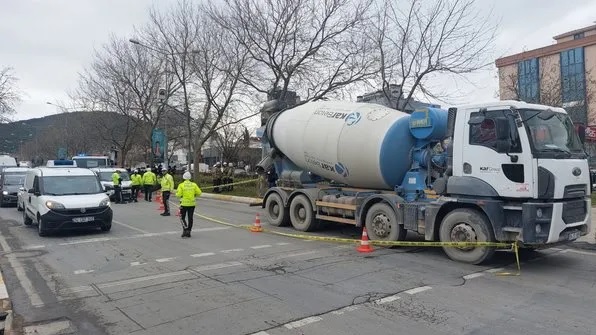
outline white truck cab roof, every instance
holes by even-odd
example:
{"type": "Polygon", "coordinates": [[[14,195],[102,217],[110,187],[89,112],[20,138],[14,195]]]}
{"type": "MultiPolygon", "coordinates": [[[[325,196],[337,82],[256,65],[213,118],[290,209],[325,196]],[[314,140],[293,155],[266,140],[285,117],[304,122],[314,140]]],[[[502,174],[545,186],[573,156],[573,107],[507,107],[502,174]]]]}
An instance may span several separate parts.
{"type": "Polygon", "coordinates": [[[518,109],[524,109],[545,110],[549,109],[555,112],[567,114],[564,108],[528,103],[523,101],[511,100],[500,100],[498,101],[489,101],[481,103],[467,104],[463,105],[459,105],[453,106],[459,109],[487,108],[487,109],[512,107],[518,109]]]}

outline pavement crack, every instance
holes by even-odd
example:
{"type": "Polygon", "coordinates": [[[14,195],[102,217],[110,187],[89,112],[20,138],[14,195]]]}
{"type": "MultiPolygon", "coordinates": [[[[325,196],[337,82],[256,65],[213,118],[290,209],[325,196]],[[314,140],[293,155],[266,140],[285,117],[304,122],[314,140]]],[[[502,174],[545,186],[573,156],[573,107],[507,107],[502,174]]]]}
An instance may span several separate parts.
{"type": "Polygon", "coordinates": [[[142,330],[146,330],[146,328],[144,327],[138,322],[131,317],[125,312],[120,308],[118,307],[115,308],[120,312],[127,318],[141,329],[140,329],[136,331],[142,330]]]}

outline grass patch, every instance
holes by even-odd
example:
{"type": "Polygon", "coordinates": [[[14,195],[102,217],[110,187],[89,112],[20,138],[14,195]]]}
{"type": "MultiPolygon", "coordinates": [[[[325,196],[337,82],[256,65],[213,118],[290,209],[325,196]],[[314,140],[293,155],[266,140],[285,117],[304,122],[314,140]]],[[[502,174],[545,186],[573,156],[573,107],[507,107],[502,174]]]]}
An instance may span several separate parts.
{"type": "MultiPolygon", "coordinates": [[[[255,176],[249,176],[247,177],[235,177],[233,181],[234,183],[239,182],[247,182],[242,184],[236,185],[233,186],[233,190],[231,191],[220,192],[219,194],[225,195],[229,195],[245,197],[259,197],[261,188],[258,186],[262,184],[257,181],[248,182],[259,177],[255,176]]],[[[197,176],[194,179],[203,192],[210,193],[214,193],[213,186],[213,179],[212,175],[202,173],[197,176]]],[[[182,176],[178,175],[174,175],[174,179],[176,187],[177,187],[179,183],[183,181],[182,176]]]]}

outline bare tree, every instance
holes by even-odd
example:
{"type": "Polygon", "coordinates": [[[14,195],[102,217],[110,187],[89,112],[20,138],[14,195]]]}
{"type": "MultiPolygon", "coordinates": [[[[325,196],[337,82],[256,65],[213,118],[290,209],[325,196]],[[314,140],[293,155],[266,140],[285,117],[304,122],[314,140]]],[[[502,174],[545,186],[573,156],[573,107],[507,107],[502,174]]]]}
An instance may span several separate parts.
{"type": "Polygon", "coordinates": [[[389,85],[395,83],[399,88],[396,109],[403,109],[419,91],[427,97],[443,101],[449,94],[444,90],[436,90],[429,79],[435,74],[465,75],[487,67],[493,63],[488,51],[494,42],[496,26],[491,24],[490,14],[482,17],[475,7],[475,0],[435,0],[431,1],[409,0],[402,7],[402,2],[383,0],[375,18],[371,22],[370,36],[375,42],[380,62],[380,82],[389,101],[389,85]]]}
{"type": "Polygon", "coordinates": [[[130,44],[128,41],[112,36],[110,42],[103,47],[101,51],[96,52],[94,61],[86,71],[80,75],[79,86],[73,97],[91,109],[115,112],[123,116],[116,124],[111,120],[98,120],[98,126],[104,139],[110,140],[113,146],[117,147],[120,152],[120,164],[124,164],[129,150],[138,143],[139,138],[144,139],[146,149],[151,147],[151,129],[155,128],[160,122],[163,109],[157,105],[159,87],[165,87],[167,92],[171,91],[164,74],[164,61],[151,55],[147,50],[130,44]]]}
{"type": "Polygon", "coordinates": [[[240,158],[240,153],[248,148],[249,144],[249,134],[247,129],[244,125],[232,124],[224,127],[216,133],[214,134],[213,139],[214,146],[221,155],[223,161],[230,162],[237,162],[240,158]]]}
{"type": "Polygon", "coordinates": [[[352,83],[368,79],[377,71],[376,60],[367,53],[371,49],[372,41],[365,36],[367,16],[371,0],[266,0],[226,0],[222,3],[210,2],[205,9],[217,24],[228,32],[250,56],[251,64],[242,74],[241,80],[259,92],[267,94],[273,90],[279,90],[281,100],[285,100],[288,90],[296,90],[301,97],[302,102],[318,99],[338,91],[352,83]]]}
{"type": "Polygon", "coordinates": [[[15,113],[14,105],[20,101],[20,96],[16,86],[17,79],[13,73],[13,69],[9,67],[0,68],[0,122],[7,122],[9,116],[15,113]]]}

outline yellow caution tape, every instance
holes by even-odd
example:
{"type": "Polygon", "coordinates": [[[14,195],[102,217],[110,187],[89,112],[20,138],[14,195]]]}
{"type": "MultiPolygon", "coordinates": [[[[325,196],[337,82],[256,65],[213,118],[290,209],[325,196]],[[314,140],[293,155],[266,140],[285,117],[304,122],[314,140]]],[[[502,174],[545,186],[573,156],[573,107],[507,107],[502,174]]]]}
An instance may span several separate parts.
{"type": "MultiPolygon", "coordinates": [[[[420,241],[391,241],[369,240],[369,244],[373,245],[388,246],[417,247],[482,247],[509,248],[514,252],[516,262],[517,272],[499,272],[494,274],[498,276],[519,276],[521,273],[521,269],[519,257],[519,246],[517,241],[513,243],[495,242],[442,242],[420,241]]],[[[260,231],[286,237],[308,240],[343,243],[361,243],[360,239],[341,238],[302,234],[286,233],[267,229],[263,227],[260,231]]],[[[196,213],[194,215],[200,218],[216,223],[236,228],[250,230],[253,225],[240,225],[234,224],[196,213]]]]}
{"type": "Polygon", "coordinates": [[[244,181],[232,183],[217,185],[218,186],[213,186],[201,187],[202,190],[211,189],[213,189],[217,187],[219,188],[220,187],[236,185],[252,183],[260,180],[258,179],[253,179],[245,181],[244,181]]]}

